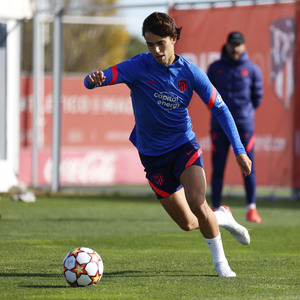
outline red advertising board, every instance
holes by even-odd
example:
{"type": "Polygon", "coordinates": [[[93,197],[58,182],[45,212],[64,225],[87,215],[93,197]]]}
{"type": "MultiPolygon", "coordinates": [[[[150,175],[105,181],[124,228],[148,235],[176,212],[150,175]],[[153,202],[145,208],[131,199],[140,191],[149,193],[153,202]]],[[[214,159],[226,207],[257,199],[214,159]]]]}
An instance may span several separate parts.
{"type": "MultiPolygon", "coordinates": [[[[176,52],[184,56],[206,71],[209,64],[219,58],[221,49],[229,32],[235,30],[243,32],[245,36],[247,49],[251,59],[261,67],[264,84],[264,94],[263,101],[256,114],[256,165],[258,185],[273,186],[289,186],[300,187],[300,119],[296,116],[300,108],[295,96],[300,94],[300,78],[294,75],[300,69],[299,60],[296,60],[296,45],[300,50],[300,39],[296,32],[297,26],[295,12],[300,16],[300,9],[295,10],[295,3],[278,3],[267,5],[241,6],[192,10],[170,10],[170,15],[174,17],[178,26],[183,26],[181,38],[176,46],[176,52]]],[[[136,150],[128,140],[129,136],[134,124],[129,90],[126,85],[116,85],[89,91],[83,85],[84,75],[78,76],[63,76],[61,106],[62,115],[61,138],[61,161],[60,172],[61,184],[99,185],[104,184],[145,184],[146,180],[136,150]]],[[[45,77],[41,84],[42,94],[39,104],[39,116],[35,124],[38,128],[38,143],[39,147],[38,176],[39,184],[50,184],[51,180],[52,81],[51,77],[45,77]]],[[[32,104],[32,78],[23,76],[21,88],[21,153],[20,180],[31,185],[32,104]]],[[[194,96],[191,102],[189,111],[192,118],[194,131],[204,151],[204,160],[208,184],[211,176],[211,146],[209,134],[210,112],[198,97],[194,96]]],[[[225,184],[242,185],[242,178],[232,152],[226,165],[225,184]]]]}
{"type": "Polygon", "coordinates": [[[300,120],[299,116],[300,108],[300,104],[299,100],[300,94],[300,61],[299,57],[300,45],[300,1],[296,1],[296,17],[295,15],[296,23],[296,36],[295,49],[296,47],[295,56],[296,60],[295,65],[296,72],[295,73],[295,100],[293,104],[293,108],[294,116],[293,120],[294,134],[293,169],[292,179],[293,178],[292,186],[298,189],[300,188],[300,120]]]}
{"type": "MultiPolygon", "coordinates": [[[[143,169],[139,161],[139,157],[134,149],[129,148],[104,149],[99,147],[75,148],[63,147],[61,152],[60,163],[60,184],[67,186],[75,185],[84,186],[95,186],[118,184],[146,184],[147,182],[145,178],[143,169]]],[[[50,149],[40,149],[38,156],[38,170],[37,174],[38,184],[44,186],[51,186],[52,164],[51,153],[50,149]]],[[[22,148],[20,160],[21,161],[19,177],[20,182],[32,184],[32,172],[30,172],[32,165],[32,153],[30,148],[22,148]]]]}
{"type": "MultiPolygon", "coordinates": [[[[105,88],[98,88],[91,92],[84,87],[83,82],[84,76],[64,76],[62,82],[61,113],[62,117],[61,132],[61,143],[63,147],[82,147],[86,146],[91,147],[127,147],[132,145],[127,141],[134,124],[134,119],[133,115],[130,95],[130,91],[126,85],[121,85],[109,86],[105,88]]],[[[39,127],[39,144],[41,148],[51,147],[52,113],[52,78],[48,75],[44,80],[43,95],[39,102],[39,119],[36,125],[39,127]]],[[[21,105],[22,109],[21,114],[21,134],[22,138],[21,143],[22,146],[30,146],[32,141],[31,133],[33,100],[32,83],[32,78],[22,77],[21,88],[21,105]]]]}
{"type": "MultiPolygon", "coordinates": [[[[228,33],[232,31],[240,31],[245,35],[246,45],[250,58],[261,67],[264,85],[264,94],[263,101],[256,113],[256,136],[255,153],[258,185],[279,186],[290,186],[293,182],[293,145],[294,137],[293,110],[295,99],[294,93],[295,87],[294,79],[295,67],[295,3],[283,4],[278,3],[270,5],[241,6],[192,10],[180,10],[172,9],[169,14],[175,18],[177,26],[183,26],[181,38],[176,46],[176,52],[184,56],[206,71],[209,64],[218,58],[222,47],[226,42],[228,33]]],[[[204,159],[209,183],[211,174],[211,162],[209,128],[210,113],[198,97],[194,96],[189,110],[197,137],[204,148],[204,159]]],[[[242,177],[235,162],[233,151],[228,159],[225,177],[225,184],[242,184],[242,177]]]]}
{"type": "MultiPolygon", "coordinates": [[[[100,185],[123,184],[147,184],[144,173],[136,148],[129,141],[129,136],[134,125],[134,120],[129,89],[124,85],[116,85],[112,87],[100,88],[90,91],[83,86],[83,76],[64,76],[62,83],[61,112],[62,117],[61,130],[60,184],[65,185],[100,185]]],[[[52,133],[52,78],[47,76],[44,80],[43,95],[39,102],[38,120],[35,124],[38,128],[38,185],[51,185],[52,164],[51,155],[52,133]]],[[[19,180],[27,184],[32,184],[32,109],[33,105],[32,78],[23,76],[21,87],[21,150],[19,180]]]]}

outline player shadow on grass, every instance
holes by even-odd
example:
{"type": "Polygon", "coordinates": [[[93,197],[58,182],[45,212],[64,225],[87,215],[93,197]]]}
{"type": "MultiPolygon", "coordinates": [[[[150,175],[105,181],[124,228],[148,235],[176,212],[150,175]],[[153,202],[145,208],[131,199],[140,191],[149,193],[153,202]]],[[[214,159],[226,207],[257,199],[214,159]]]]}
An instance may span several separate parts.
{"type": "MultiPolygon", "coordinates": [[[[160,277],[158,276],[165,277],[190,277],[188,278],[195,277],[217,277],[217,275],[199,274],[181,274],[177,271],[169,271],[158,271],[157,272],[153,271],[149,272],[145,271],[128,271],[108,272],[103,275],[104,278],[111,278],[122,277],[122,278],[126,277],[130,278],[134,277],[143,278],[160,277]]],[[[61,274],[50,274],[30,273],[26,275],[22,273],[11,273],[9,274],[0,274],[0,277],[33,277],[56,278],[61,278],[61,274]]],[[[48,289],[73,288],[66,284],[64,285],[39,285],[35,284],[29,285],[31,284],[23,285],[22,284],[18,287],[25,288],[44,289],[48,289]]]]}
{"type": "Polygon", "coordinates": [[[162,277],[217,277],[217,275],[199,274],[187,274],[189,273],[180,274],[180,271],[170,271],[167,270],[163,271],[156,271],[158,272],[152,271],[128,271],[108,272],[102,275],[108,277],[135,277],[144,278],[161,276],[162,277]]]}
{"type": "MultiPolygon", "coordinates": [[[[30,277],[35,278],[33,277],[50,278],[62,278],[62,275],[60,274],[48,274],[42,273],[44,274],[38,273],[26,273],[28,274],[20,273],[2,273],[1,275],[0,273],[0,277],[12,277],[10,278],[18,277],[23,278],[30,277]]],[[[35,284],[29,285],[31,284],[23,285],[22,284],[17,286],[24,288],[65,288],[69,286],[67,285],[39,285],[35,284]]]]}
{"type": "Polygon", "coordinates": [[[0,277],[44,277],[48,278],[50,277],[54,278],[57,277],[61,277],[62,275],[55,273],[57,274],[53,274],[37,273],[25,273],[27,274],[21,273],[0,273],[0,277]]]}
{"type": "Polygon", "coordinates": [[[34,288],[38,289],[37,288],[43,289],[50,288],[48,289],[52,288],[56,289],[61,288],[68,288],[72,286],[64,285],[19,285],[19,287],[24,288],[34,288]]]}

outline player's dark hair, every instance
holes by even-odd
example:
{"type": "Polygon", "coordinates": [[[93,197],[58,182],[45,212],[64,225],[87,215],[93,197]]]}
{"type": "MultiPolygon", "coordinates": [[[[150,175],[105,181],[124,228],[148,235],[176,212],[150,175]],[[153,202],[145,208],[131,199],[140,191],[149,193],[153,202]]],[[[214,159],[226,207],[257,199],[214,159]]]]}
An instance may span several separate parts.
{"type": "Polygon", "coordinates": [[[145,38],[145,33],[150,32],[154,34],[162,37],[166,37],[168,36],[172,37],[177,36],[177,41],[179,40],[182,27],[178,28],[176,25],[175,20],[165,13],[155,12],[151,14],[144,20],[142,30],[142,34],[145,38]]]}

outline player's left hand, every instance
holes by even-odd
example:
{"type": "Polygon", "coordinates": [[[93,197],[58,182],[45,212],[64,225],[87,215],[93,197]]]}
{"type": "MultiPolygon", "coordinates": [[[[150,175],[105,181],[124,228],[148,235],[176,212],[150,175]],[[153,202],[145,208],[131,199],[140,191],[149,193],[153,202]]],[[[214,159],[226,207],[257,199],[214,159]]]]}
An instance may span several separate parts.
{"type": "Polygon", "coordinates": [[[244,176],[247,176],[251,174],[251,171],[252,163],[248,156],[245,154],[239,154],[241,155],[237,155],[236,158],[238,165],[239,165],[244,176]]]}

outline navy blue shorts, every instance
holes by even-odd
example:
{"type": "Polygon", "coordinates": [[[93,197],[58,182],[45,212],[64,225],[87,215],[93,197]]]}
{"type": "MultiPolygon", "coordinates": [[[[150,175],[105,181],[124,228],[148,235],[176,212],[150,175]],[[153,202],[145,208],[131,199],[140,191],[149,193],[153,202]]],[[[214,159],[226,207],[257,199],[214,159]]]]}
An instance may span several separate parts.
{"type": "Polygon", "coordinates": [[[204,168],[203,164],[202,153],[202,149],[195,138],[191,141],[186,143],[179,147],[173,150],[162,155],[155,156],[151,156],[140,154],[140,158],[143,165],[145,169],[146,175],[150,185],[155,193],[158,199],[164,198],[169,196],[175,192],[182,188],[182,186],[179,181],[179,178],[184,169],[192,165],[198,165],[204,168]]]}

